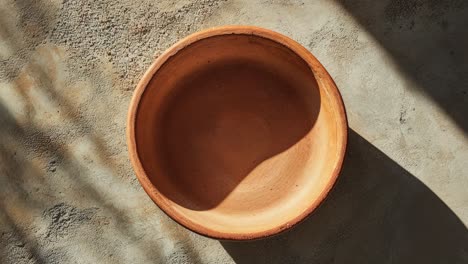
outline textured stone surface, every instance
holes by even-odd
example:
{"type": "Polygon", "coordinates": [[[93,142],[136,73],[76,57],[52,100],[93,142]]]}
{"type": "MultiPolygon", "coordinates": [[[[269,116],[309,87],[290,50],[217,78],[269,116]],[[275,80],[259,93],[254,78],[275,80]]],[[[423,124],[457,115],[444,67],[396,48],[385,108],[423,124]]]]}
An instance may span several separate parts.
{"type": "Polygon", "coordinates": [[[468,78],[468,3],[462,0],[445,1],[417,0],[300,1],[296,0],[158,1],[1,0],[0,8],[0,263],[434,263],[468,263],[468,78]],[[243,243],[221,242],[196,235],[179,226],[162,213],[145,194],[134,177],[127,155],[124,132],[127,107],[135,84],[154,58],[178,39],[200,29],[225,24],[250,24],[269,28],[290,36],[311,50],[331,73],[343,95],[351,128],[347,158],[341,178],[327,201],[316,213],[290,232],[265,240],[243,243]]]}

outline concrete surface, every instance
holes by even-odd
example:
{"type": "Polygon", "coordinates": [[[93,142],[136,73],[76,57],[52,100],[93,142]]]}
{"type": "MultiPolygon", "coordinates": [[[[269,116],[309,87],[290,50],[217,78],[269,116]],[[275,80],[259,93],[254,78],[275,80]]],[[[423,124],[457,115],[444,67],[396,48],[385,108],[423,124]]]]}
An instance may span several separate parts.
{"type": "Polygon", "coordinates": [[[468,1],[409,0],[306,1],[292,0],[174,1],[0,0],[0,263],[468,263],[468,45],[468,1]],[[341,90],[348,112],[350,131],[348,154],[340,180],[329,198],[317,212],[292,231],[269,239],[245,243],[221,242],[196,235],[179,226],[163,214],[146,195],[135,178],[128,159],[124,136],[127,107],[136,82],[155,57],[178,39],[200,29],[225,24],[250,24],[269,28],[290,36],[311,50],[328,69],[341,90]]]}

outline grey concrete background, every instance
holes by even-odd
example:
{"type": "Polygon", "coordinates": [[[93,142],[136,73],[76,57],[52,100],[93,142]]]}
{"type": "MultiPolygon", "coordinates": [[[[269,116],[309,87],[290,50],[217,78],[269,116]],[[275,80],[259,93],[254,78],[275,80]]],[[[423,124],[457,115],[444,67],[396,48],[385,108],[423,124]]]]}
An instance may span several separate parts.
{"type": "Polygon", "coordinates": [[[309,1],[291,0],[168,1],[18,0],[0,0],[0,263],[468,263],[468,48],[468,1],[404,0],[309,1]],[[162,213],[146,195],[136,180],[128,159],[124,136],[127,107],[135,84],[154,58],[178,39],[200,29],[225,24],[246,24],[266,27],[290,36],[312,51],[331,73],[343,95],[351,127],[347,158],[337,186],[320,209],[292,231],[269,239],[245,243],[221,242],[196,235],[179,226],[162,213]]]}

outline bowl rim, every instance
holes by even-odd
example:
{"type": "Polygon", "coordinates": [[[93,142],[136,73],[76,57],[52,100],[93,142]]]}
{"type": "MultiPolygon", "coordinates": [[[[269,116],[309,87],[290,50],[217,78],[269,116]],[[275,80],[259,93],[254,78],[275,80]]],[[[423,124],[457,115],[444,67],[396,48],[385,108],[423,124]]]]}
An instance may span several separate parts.
{"type": "Polygon", "coordinates": [[[348,135],[348,123],[344,104],[340,93],[334,81],[320,62],[304,47],[297,42],[286,36],[274,31],[256,26],[236,25],[230,25],[206,29],[192,34],[178,41],[156,58],[144,74],[138,83],[131,99],[129,106],[127,120],[126,139],[131,163],[137,178],[146,193],[163,212],[175,221],[191,231],[207,237],[222,240],[253,240],[276,235],[292,228],[309,216],[324,200],[336,182],[342,167],[346,150],[348,135]],[[187,218],[173,209],[167,198],[162,195],[151,182],[144,169],[138,154],[135,134],[136,118],[140,101],[148,84],[154,75],[164,64],[170,58],[191,44],[206,38],[231,34],[250,35],[265,38],[280,44],[291,50],[307,63],[315,76],[320,87],[324,81],[328,85],[327,94],[339,106],[336,110],[337,118],[337,133],[343,143],[339,149],[339,155],[332,172],[331,178],[316,200],[312,202],[304,211],[281,225],[267,230],[262,231],[239,233],[231,233],[221,232],[196,223],[187,218]]]}

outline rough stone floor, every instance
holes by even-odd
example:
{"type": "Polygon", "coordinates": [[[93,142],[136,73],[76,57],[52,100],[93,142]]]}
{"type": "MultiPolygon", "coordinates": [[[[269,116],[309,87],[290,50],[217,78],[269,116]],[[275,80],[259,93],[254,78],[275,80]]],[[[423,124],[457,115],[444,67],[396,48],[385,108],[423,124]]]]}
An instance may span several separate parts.
{"type": "Polygon", "coordinates": [[[327,1],[273,0],[182,1],[128,0],[0,0],[0,263],[426,263],[468,263],[468,41],[468,0],[331,0],[327,1]],[[346,105],[350,128],[348,153],[338,184],[324,204],[309,218],[290,232],[269,239],[246,243],[220,242],[191,233],[169,219],[149,199],[136,180],[128,159],[124,132],[128,104],[136,83],[155,57],[180,38],[201,29],[226,24],[245,24],[266,27],[292,37],[310,50],[327,68],[341,90],[346,105]]]}

